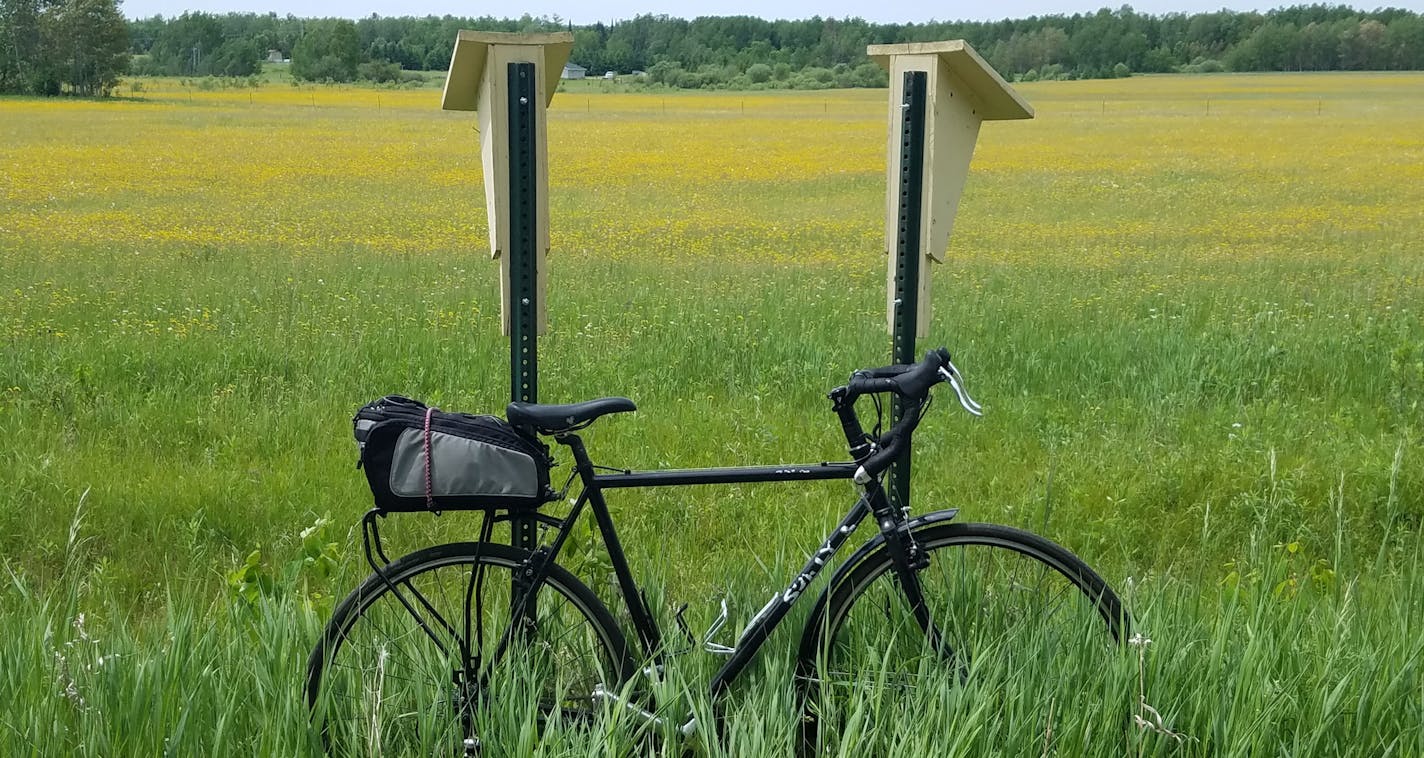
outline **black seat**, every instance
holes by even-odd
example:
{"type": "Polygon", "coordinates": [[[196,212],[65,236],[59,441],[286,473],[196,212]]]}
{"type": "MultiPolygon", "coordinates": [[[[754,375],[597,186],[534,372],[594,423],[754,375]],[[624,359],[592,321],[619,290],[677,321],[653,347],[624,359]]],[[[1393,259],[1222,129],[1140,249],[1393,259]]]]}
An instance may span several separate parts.
{"type": "Polygon", "coordinates": [[[630,399],[619,397],[609,397],[571,404],[543,404],[519,402],[511,402],[506,409],[506,419],[513,425],[532,427],[545,434],[552,434],[579,428],[606,414],[636,411],[636,406],[630,399]]]}

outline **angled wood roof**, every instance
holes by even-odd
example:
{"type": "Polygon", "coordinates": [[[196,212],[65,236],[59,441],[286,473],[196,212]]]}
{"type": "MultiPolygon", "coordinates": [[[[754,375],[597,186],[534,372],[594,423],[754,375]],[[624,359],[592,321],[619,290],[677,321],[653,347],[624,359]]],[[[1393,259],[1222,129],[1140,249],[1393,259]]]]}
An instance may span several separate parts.
{"type": "Polygon", "coordinates": [[[442,96],[442,109],[472,111],[477,109],[478,91],[486,60],[488,47],[492,45],[535,46],[542,47],[546,97],[551,102],[573,45],[573,35],[568,32],[529,34],[459,30],[442,96]]]}
{"type": "Polygon", "coordinates": [[[892,55],[935,55],[944,60],[951,70],[971,91],[974,98],[980,105],[980,116],[985,120],[1025,119],[1033,117],[1033,109],[964,39],[935,42],[871,45],[867,49],[867,54],[884,68],[890,69],[892,55]]]}

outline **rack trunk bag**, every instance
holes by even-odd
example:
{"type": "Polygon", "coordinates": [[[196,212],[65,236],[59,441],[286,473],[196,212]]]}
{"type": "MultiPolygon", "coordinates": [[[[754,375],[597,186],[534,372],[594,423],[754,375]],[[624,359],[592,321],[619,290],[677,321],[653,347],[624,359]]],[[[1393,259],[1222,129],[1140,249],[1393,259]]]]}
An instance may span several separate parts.
{"type": "Polygon", "coordinates": [[[444,412],[403,396],[390,395],[363,406],[353,418],[354,434],[360,450],[359,466],[363,467],[378,508],[388,511],[483,509],[532,509],[556,497],[549,485],[550,458],[547,446],[530,436],[526,436],[503,419],[494,416],[444,412]]]}

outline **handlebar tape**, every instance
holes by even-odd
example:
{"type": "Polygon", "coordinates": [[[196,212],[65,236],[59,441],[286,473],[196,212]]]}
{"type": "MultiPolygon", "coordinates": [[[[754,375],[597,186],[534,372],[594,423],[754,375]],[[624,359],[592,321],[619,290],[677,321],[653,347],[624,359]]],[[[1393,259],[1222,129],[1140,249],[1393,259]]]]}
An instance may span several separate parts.
{"type": "Polygon", "coordinates": [[[948,351],[942,347],[927,352],[923,361],[910,365],[897,365],[855,372],[846,386],[852,397],[876,393],[893,393],[908,399],[924,399],[930,388],[941,380],[940,369],[946,367],[951,359],[948,351]]]}
{"type": "Polygon", "coordinates": [[[854,372],[856,375],[868,378],[889,378],[898,376],[914,368],[916,364],[897,364],[893,365],[869,369],[864,369],[854,372]]]}
{"type": "Polygon", "coordinates": [[[914,403],[915,407],[909,409],[905,416],[879,440],[880,448],[861,463],[862,469],[873,478],[887,469],[898,456],[920,420],[919,405],[928,395],[930,389],[942,379],[940,371],[949,365],[950,353],[942,347],[927,352],[923,360],[913,365],[897,365],[855,372],[846,387],[852,401],[860,395],[886,392],[895,394],[914,403]]]}
{"type": "Polygon", "coordinates": [[[861,462],[861,468],[871,477],[877,477],[887,469],[899,455],[903,444],[903,436],[897,436],[881,447],[873,454],[861,462]]]}

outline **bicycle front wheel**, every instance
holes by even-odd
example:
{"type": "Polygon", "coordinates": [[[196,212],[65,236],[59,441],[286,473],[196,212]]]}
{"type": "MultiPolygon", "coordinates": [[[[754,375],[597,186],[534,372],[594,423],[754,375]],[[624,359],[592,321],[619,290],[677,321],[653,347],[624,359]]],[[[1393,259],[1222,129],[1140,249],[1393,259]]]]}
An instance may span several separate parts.
{"type": "Polygon", "coordinates": [[[804,633],[797,679],[803,700],[802,753],[886,752],[904,754],[944,743],[945,731],[978,717],[1004,733],[986,740],[985,749],[1004,749],[1003,734],[1027,735],[1037,749],[1054,730],[1054,710],[1062,717],[1094,676],[1101,676],[1130,625],[1119,600],[1101,577],[1068,550],[1036,535],[1009,527],[968,523],[935,523],[919,527],[913,534],[929,561],[917,574],[930,624],[917,620],[901,588],[888,551],[883,547],[847,571],[828,591],[827,603],[804,633]]]}
{"type": "Polygon", "coordinates": [[[330,755],[463,756],[467,745],[497,746],[496,754],[526,754],[554,728],[589,721],[600,705],[593,692],[601,686],[616,693],[635,668],[625,639],[606,608],[587,587],[561,567],[554,566],[536,594],[532,614],[515,611],[515,578],[521,576],[530,552],[483,542],[435,546],[404,556],[370,577],[338,606],[309,661],[306,691],[314,722],[330,755]]]}

